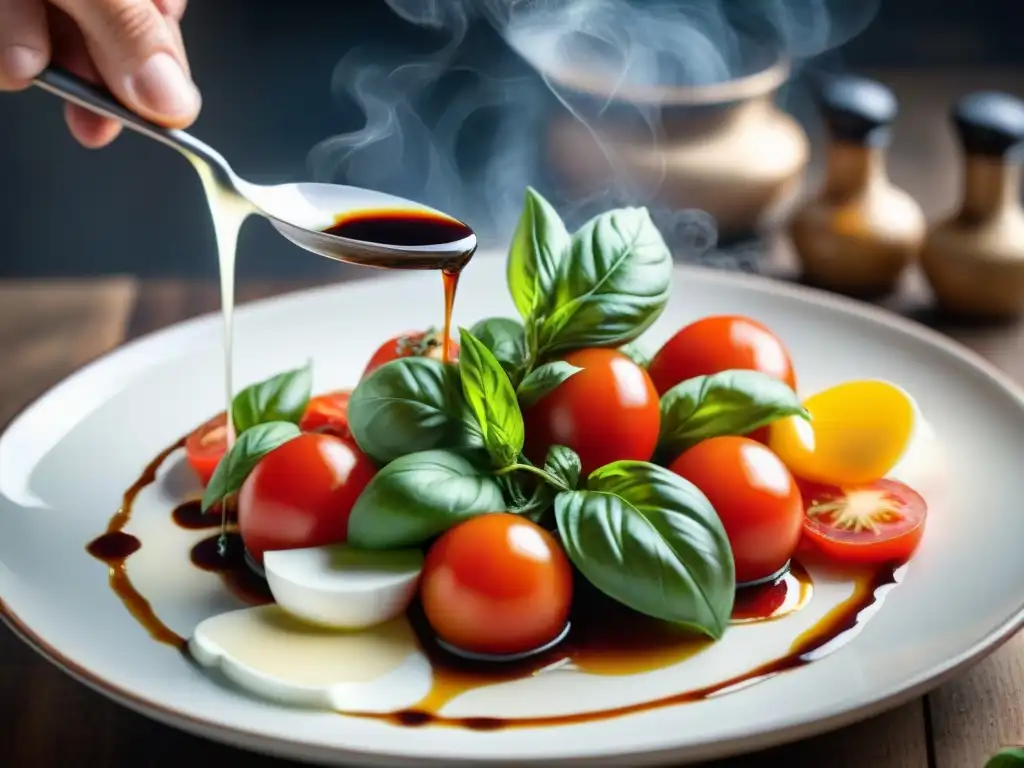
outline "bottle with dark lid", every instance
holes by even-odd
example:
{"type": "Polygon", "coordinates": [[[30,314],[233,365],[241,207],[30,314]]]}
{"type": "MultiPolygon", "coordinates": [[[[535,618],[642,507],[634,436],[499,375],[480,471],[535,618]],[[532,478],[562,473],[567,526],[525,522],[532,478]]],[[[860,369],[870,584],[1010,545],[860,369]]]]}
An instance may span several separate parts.
{"type": "Polygon", "coordinates": [[[1009,319],[1024,313],[1024,214],[1020,201],[1021,165],[1024,160],[1024,101],[1008,94],[993,92],[974,92],[963,97],[952,107],[951,120],[963,153],[963,192],[958,210],[934,226],[927,236],[921,255],[922,267],[940,308],[954,314],[983,319],[1009,319]]]}
{"type": "Polygon", "coordinates": [[[826,178],[820,191],[798,208],[790,224],[790,234],[806,281],[842,293],[869,297],[892,291],[906,266],[916,259],[927,226],[919,205],[904,191],[888,180],[885,154],[889,145],[892,125],[899,111],[895,95],[884,85],[858,76],[836,77],[822,84],[817,99],[828,134],[826,178]]]}

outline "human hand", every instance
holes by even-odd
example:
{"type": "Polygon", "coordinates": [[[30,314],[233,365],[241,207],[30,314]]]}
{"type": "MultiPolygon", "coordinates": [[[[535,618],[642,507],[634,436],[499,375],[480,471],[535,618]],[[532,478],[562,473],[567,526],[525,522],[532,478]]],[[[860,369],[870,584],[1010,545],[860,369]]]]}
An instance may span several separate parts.
{"type": "MultiPolygon", "coordinates": [[[[0,0],[0,91],[23,90],[51,62],[84,78],[105,85],[122,103],[145,118],[168,127],[182,128],[193,122],[200,109],[200,94],[192,81],[179,25],[188,0],[0,0]]],[[[73,136],[85,146],[95,148],[109,144],[119,133],[122,125],[78,106],[67,104],[64,115],[73,136]]]]}

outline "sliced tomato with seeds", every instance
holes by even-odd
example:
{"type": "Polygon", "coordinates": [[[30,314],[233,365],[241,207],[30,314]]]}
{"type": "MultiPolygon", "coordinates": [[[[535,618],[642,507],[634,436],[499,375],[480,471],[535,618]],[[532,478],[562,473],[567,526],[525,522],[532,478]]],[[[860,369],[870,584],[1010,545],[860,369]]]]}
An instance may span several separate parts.
{"type": "Polygon", "coordinates": [[[832,559],[851,564],[876,564],[907,561],[913,554],[922,540],[927,514],[927,504],[919,494],[907,485],[894,480],[882,479],[871,483],[840,487],[811,484],[800,484],[805,505],[804,534],[817,550],[832,559]]]}
{"type": "Polygon", "coordinates": [[[315,432],[350,438],[351,434],[348,423],[347,410],[352,390],[344,389],[316,396],[309,401],[299,426],[303,432],[315,432]]]}
{"type": "Polygon", "coordinates": [[[227,414],[222,412],[197,428],[186,439],[185,448],[187,461],[198,477],[204,489],[209,482],[220,460],[227,451],[227,414]]]}

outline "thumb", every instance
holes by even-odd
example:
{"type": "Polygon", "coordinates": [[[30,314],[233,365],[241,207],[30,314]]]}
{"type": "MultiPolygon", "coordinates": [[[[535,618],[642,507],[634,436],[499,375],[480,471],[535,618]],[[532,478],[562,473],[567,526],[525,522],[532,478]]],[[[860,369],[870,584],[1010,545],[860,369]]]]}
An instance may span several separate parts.
{"type": "Polygon", "coordinates": [[[200,108],[200,96],[182,61],[183,53],[166,19],[151,0],[53,0],[54,4],[66,12],[80,28],[96,68],[108,88],[126,105],[147,119],[171,127],[184,127],[194,120],[200,108]]]}

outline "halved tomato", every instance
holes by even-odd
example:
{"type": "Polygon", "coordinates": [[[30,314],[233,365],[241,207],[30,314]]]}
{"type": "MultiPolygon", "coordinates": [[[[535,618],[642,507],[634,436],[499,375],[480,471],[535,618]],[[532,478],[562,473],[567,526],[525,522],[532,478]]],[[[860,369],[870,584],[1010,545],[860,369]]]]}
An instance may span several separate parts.
{"type": "Polygon", "coordinates": [[[222,412],[197,428],[186,439],[185,448],[187,461],[197,475],[204,489],[209,482],[220,460],[227,451],[227,420],[226,413],[222,412]]]}
{"type": "Polygon", "coordinates": [[[855,564],[877,564],[907,561],[913,554],[922,540],[927,514],[927,504],[919,494],[907,485],[894,480],[884,479],[865,484],[840,487],[802,483],[801,488],[805,506],[804,533],[817,550],[834,560],[855,564]]]}
{"type": "Polygon", "coordinates": [[[299,425],[300,429],[304,432],[316,432],[330,434],[340,437],[351,437],[347,417],[347,409],[352,390],[344,389],[320,395],[311,399],[308,404],[299,425]]]}

